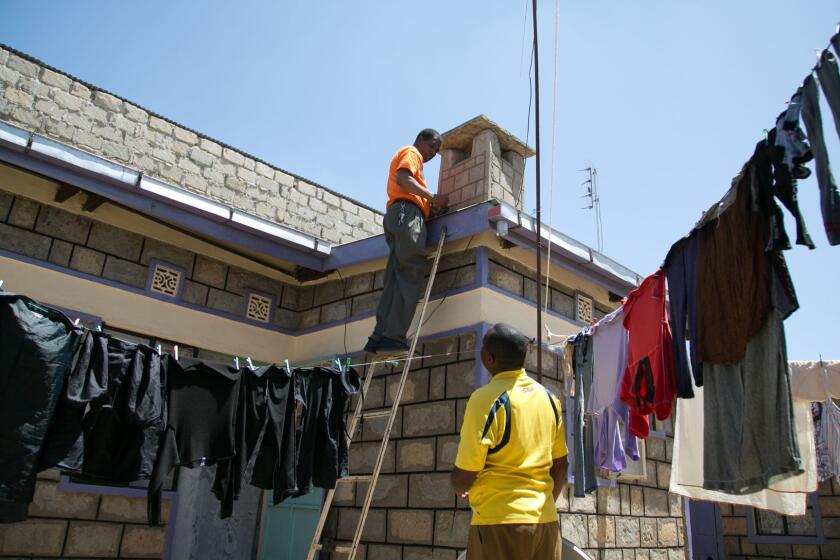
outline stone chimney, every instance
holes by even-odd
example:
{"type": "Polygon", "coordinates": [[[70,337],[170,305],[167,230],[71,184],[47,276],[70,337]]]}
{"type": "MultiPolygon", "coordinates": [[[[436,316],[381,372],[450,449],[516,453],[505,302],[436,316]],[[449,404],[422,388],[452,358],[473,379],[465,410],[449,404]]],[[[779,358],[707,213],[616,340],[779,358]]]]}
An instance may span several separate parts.
{"type": "Polygon", "coordinates": [[[493,199],[506,202],[520,210],[524,210],[524,177],[525,159],[534,155],[535,151],[482,114],[442,135],[441,159],[438,192],[449,195],[450,209],[459,209],[493,199]]]}

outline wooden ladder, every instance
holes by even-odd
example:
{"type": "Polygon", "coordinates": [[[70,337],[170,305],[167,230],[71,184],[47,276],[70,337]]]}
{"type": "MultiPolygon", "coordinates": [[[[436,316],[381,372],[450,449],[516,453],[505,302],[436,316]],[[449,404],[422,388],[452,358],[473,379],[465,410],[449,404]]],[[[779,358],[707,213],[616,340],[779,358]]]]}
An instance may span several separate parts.
{"type": "Polygon", "coordinates": [[[320,542],[322,533],[335,495],[335,489],[331,489],[327,492],[313,539],[308,552],[307,560],[314,560],[317,551],[334,552],[347,554],[347,560],[354,560],[357,552],[390,438],[391,433],[422,327],[446,236],[446,228],[441,231],[422,305],[418,323],[407,354],[405,355],[403,369],[391,408],[379,411],[363,412],[363,398],[367,393],[377,365],[385,362],[371,362],[367,370],[360,396],[357,400],[355,410],[349,422],[347,443],[348,449],[360,420],[384,417],[388,418],[374,467],[370,475],[353,475],[339,479],[336,484],[348,483],[369,482],[361,513],[351,545],[326,547],[320,542]]]}

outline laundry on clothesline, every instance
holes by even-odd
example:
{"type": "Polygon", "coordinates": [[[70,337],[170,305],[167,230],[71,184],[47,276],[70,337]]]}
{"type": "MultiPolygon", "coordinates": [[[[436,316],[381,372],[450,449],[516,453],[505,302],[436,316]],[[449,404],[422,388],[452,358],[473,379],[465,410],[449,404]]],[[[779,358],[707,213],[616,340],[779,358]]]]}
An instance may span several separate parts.
{"type": "Polygon", "coordinates": [[[25,520],[38,472],[54,467],[71,476],[91,483],[124,484],[148,479],[149,521],[152,526],[160,522],[160,499],[165,480],[176,467],[216,466],[213,494],[220,500],[220,517],[230,517],[243,482],[274,491],[275,502],[308,493],[312,487],[334,488],[337,480],[349,474],[344,414],[348,400],[362,385],[355,369],[337,363],[332,367],[293,368],[282,366],[229,365],[160,353],[158,349],[74,325],[64,314],[23,296],[0,291],[0,386],[11,388],[0,395],[0,522],[25,520]]]}

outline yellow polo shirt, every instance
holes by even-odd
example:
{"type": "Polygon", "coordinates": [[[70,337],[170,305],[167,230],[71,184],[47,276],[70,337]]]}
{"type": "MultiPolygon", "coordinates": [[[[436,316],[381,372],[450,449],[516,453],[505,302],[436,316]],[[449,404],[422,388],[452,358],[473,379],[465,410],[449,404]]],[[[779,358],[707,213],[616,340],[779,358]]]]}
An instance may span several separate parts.
{"type": "Polygon", "coordinates": [[[567,455],[567,450],[560,402],[544,387],[531,378],[522,370],[498,373],[484,386],[473,392],[467,403],[455,465],[460,469],[480,472],[469,491],[469,500],[473,513],[471,525],[548,523],[558,519],[552,495],[553,483],[550,470],[553,460],[567,455]]]}

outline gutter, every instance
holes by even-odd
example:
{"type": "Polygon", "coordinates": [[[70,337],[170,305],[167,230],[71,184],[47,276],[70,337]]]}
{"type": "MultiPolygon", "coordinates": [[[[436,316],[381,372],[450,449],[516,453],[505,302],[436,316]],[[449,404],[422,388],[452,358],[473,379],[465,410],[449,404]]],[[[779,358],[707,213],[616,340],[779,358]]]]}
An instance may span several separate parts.
{"type": "MultiPolygon", "coordinates": [[[[544,246],[549,247],[553,254],[559,256],[558,265],[571,271],[585,276],[612,291],[622,294],[633,289],[639,285],[642,279],[637,273],[569,236],[542,223],[540,233],[544,246]]],[[[487,214],[488,221],[494,225],[498,236],[517,245],[532,250],[536,236],[536,219],[506,203],[500,202],[498,206],[492,207],[487,214]]]]}
{"type": "MultiPolygon", "coordinates": [[[[172,219],[173,212],[168,212],[158,204],[138,204],[134,199],[139,196],[156,200],[205,220],[244,232],[248,235],[287,246],[312,257],[303,260],[284,257],[300,265],[318,269],[322,268],[321,262],[331,254],[333,245],[316,237],[239,210],[153,178],[145,176],[139,172],[61,143],[0,122],[0,153],[0,160],[72,185],[149,214],[172,219]],[[36,165],[33,158],[70,173],[62,173],[43,165],[36,165]],[[73,180],[76,174],[94,181],[73,180]],[[135,197],[119,196],[123,193],[135,197]]],[[[253,243],[248,240],[231,239],[230,233],[221,237],[250,248],[253,243]]],[[[198,227],[206,233],[207,228],[198,227]]]]}

